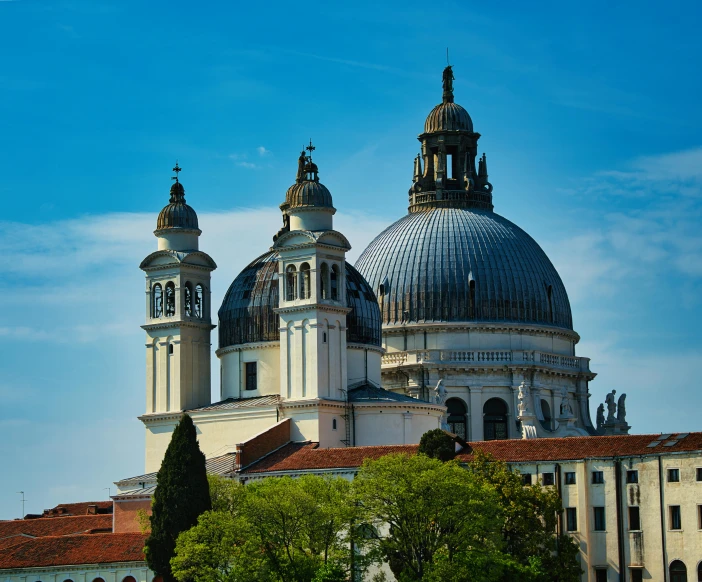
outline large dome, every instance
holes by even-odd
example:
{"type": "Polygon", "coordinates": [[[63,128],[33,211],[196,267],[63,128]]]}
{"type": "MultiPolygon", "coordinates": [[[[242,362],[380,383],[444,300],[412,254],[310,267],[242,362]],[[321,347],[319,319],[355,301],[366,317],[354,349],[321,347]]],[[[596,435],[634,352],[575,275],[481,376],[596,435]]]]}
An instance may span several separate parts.
{"type": "MultiPolygon", "coordinates": [[[[278,267],[278,254],[274,251],[269,251],[250,263],[236,278],[228,289],[219,312],[219,348],[257,342],[280,341],[280,318],[273,310],[279,306],[277,273],[278,267]]],[[[346,288],[347,304],[352,310],[347,316],[347,343],[381,346],[381,325],[380,312],[375,295],[363,278],[353,266],[346,262],[346,288]]]]}
{"type": "Polygon", "coordinates": [[[572,329],[572,315],[566,291],[560,277],[545,253],[530,236],[510,221],[490,211],[472,208],[430,208],[404,216],[374,239],[355,264],[379,298],[384,325],[433,322],[507,322],[537,324],[572,329]]]}

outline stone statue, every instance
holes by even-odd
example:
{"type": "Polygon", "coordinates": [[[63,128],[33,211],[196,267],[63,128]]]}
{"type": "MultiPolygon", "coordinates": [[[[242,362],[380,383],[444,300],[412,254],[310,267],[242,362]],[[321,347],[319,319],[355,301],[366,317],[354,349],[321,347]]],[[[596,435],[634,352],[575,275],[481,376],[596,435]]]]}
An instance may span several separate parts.
{"type": "Polygon", "coordinates": [[[518,392],[518,405],[519,415],[522,416],[529,413],[529,404],[528,406],[529,391],[527,386],[525,382],[523,382],[519,385],[518,392]]]}
{"type": "Polygon", "coordinates": [[[453,93],[453,81],[455,78],[452,71],[452,66],[448,65],[443,72],[443,76],[442,80],[444,93],[453,93]]]}
{"type": "Polygon", "coordinates": [[[299,183],[303,181],[305,176],[305,165],[307,160],[305,150],[303,150],[300,155],[298,162],[298,167],[296,179],[296,182],[299,183]]]}
{"type": "Polygon", "coordinates": [[[612,392],[607,394],[605,399],[605,403],[607,408],[607,417],[606,422],[611,423],[615,422],[616,418],[615,414],[616,410],[615,398],[616,390],[612,390],[612,392]]]}
{"type": "Polygon", "coordinates": [[[572,417],[573,413],[572,409],[568,400],[568,395],[566,387],[562,385],[560,393],[561,398],[560,409],[560,417],[567,418],[572,417]]]}
{"type": "Polygon", "coordinates": [[[434,390],[435,394],[435,403],[439,405],[445,405],[447,397],[447,392],[444,386],[442,378],[441,380],[440,378],[434,390]]]}
{"type": "Polygon", "coordinates": [[[617,411],[617,420],[618,422],[626,424],[626,409],[625,404],[626,394],[624,393],[618,398],[617,411]]]}
{"type": "Polygon", "coordinates": [[[604,404],[600,404],[597,409],[596,424],[596,426],[598,430],[602,429],[602,428],[604,424],[604,404]]]}

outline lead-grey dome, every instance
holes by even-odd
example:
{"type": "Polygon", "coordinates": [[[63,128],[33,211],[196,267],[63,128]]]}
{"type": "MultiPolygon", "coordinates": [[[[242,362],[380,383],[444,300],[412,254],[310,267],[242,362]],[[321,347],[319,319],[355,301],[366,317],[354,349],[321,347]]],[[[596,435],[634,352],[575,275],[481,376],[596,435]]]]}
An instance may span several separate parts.
{"type": "Polygon", "coordinates": [[[286,193],[285,204],[286,202],[288,210],[302,207],[316,207],[333,208],[332,196],[329,190],[324,185],[317,181],[310,180],[293,184],[286,193]]]}
{"type": "MultiPolygon", "coordinates": [[[[257,342],[280,341],[280,320],[274,309],[278,307],[278,254],[274,251],[268,251],[253,261],[235,278],[228,290],[219,311],[219,348],[257,342]]],[[[347,262],[345,272],[347,304],[352,310],[347,316],[347,343],[354,343],[381,346],[381,318],[377,300],[371,288],[354,267],[347,262]]]]}
{"type": "Polygon", "coordinates": [[[424,131],[426,133],[446,131],[464,131],[473,132],[473,125],[471,117],[463,107],[453,102],[445,102],[436,106],[429,114],[425,122],[424,131]]]}
{"type": "Polygon", "coordinates": [[[184,188],[180,182],[175,182],[171,187],[169,204],[164,207],[159,214],[157,221],[157,230],[176,228],[181,228],[198,230],[198,218],[194,209],[185,202],[184,193],[184,188]]]}
{"type": "Polygon", "coordinates": [[[540,324],[572,329],[572,315],[566,291],[560,277],[545,253],[530,236],[510,221],[490,211],[471,208],[430,208],[404,216],[374,239],[358,260],[356,267],[379,297],[384,325],[432,322],[507,322],[540,324]]]}

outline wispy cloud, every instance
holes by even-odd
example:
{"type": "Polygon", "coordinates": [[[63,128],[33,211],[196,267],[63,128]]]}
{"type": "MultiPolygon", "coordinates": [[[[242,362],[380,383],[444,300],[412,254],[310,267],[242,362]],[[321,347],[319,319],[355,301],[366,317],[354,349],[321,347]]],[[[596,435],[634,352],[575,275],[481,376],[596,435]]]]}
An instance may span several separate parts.
{"type": "Polygon", "coordinates": [[[271,155],[271,151],[266,148],[263,146],[259,146],[256,150],[259,155],[259,156],[264,157],[271,155]]]}

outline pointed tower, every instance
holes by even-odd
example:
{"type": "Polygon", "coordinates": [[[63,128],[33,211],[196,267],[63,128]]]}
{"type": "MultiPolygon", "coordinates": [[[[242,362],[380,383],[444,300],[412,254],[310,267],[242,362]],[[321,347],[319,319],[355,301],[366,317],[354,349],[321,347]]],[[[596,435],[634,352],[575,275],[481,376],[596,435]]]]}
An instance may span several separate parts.
{"type": "Polygon", "coordinates": [[[184,189],[178,178],[181,168],[176,164],[169,204],[161,210],[154,233],[158,240],[158,250],[144,259],[139,267],[146,273],[146,322],[142,327],[146,332],[146,414],[140,418],[147,426],[147,470],[159,467],[167,442],[161,444],[158,435],[170,438],[170,432],[163,433],[164,423],[169,426],[177,421],[181,411],[210,403],[210,361],[212,324],[210,314],[210,274],[217,266],[208,255],[198,250],[198,239],[201,233],[195,211],[186,203],[184,189]]]}
{"type": "Polygon", "coordinates": [[[333,216],[335,212],[330,192],[319,180],[317,165],[311,159],[315,147],[310,143],[300,157],[296,181],[287,191],[285,201],[281,206],[287,227],[277,236],[272,250],[278,252],[279,305],[277,311],[280,318],[280,367],[281,397],[292,400],[323,398],[343,400],[347,386],[347,314],[352,310],[347,305],[345,255],[351,246],[344,236],[333,229],[333,216]]]}

